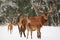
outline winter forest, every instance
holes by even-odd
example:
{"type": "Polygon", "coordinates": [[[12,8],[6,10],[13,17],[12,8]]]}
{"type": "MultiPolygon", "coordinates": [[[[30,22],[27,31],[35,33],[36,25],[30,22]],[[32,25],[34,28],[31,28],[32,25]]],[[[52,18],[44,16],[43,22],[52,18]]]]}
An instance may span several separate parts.
{"type": "Polygon", "coordinates": [[[0,40],[60,40],[60,0],[0,0],[0,40]]]}
{"type": "Polygon", "coordinates": [[[18,18],[21,18],[22,17],[22,18],[26,16],[31,17],[31,16],[40,16],[42,14],[39,12],[39,9],[44,10],[44,11],[48,11],[50,9],[50,7],[54,7],[55,8],[54,11],[50,14],[50,16],[48,17],[48,21],[46,25],[52,26],[51,25],[57,26],[60,25],[60,0],[0,0],[0,24],[5,24],[5,23],[9,23],[11,20],[14,24],[16,24],[18,20],[18,18]],[[34,5],[37,5],[37,7],[34,6],[34,5]],[[55,4],[54,6],[51,5],[55,4]],[[39,9],[38,8],[39,8],[39,9]]]}

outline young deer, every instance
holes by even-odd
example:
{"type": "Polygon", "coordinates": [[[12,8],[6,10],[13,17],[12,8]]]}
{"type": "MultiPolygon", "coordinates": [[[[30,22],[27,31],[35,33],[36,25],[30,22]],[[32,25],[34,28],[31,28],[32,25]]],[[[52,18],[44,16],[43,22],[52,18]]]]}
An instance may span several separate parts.
{"type": "Polygon", "coordinates": [[[12,33],[13,27],[13,23],[11,21],[8,25],[8,29],[10,32],[11,33],[12,33]]]}

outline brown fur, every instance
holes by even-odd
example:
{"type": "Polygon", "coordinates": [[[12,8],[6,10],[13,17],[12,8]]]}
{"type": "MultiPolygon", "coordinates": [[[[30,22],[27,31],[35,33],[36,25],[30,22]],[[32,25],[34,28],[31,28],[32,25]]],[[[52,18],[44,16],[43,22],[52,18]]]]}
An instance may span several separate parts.
{"type": "Polygon", "coordinates": [[[13,28],[13,24],[11,23],[9,23],[8,26],[8,31],[9,29],[11,34],[13,28]]]}
{"type": "MultiPolygon", "coordinates": [[[[48,20],[43,17],[45,16],[34,16],[36,17],[31,17],[29,18],[30,22],[31,23],[26,24],[28,25],[27,28],[28,32],[30,31],[31,35],[31,39],[32,37],[32,31],[38,30],[37,31],[37,37],[40,38],[41,38],[41,32],[40,32],[42,25],[44,25],[47,21],[48,20]]],[[[27,34],[27,39],[28,37],[28,33],[27,34]]]]}
{"type": "Polygon", "coordinates": [[[27,38],[28,38],[29,30],[31,34],[31,39],[32,37],[32,31],[38,30],[37,31],[37,37],[40,38],[41,38],[41,32],[40,32],[42,25],[44,25],[47,21],[47,16],[49,15],[45,14],[41,16],[30,17],[28,18],[29,17],[21,18],[20,19],[19,23],[20,21],[19,25],[21,26],[19,26],[21,29],[23,33],[24,33],[26,29],[28,30],[27,34],[27,38]]]}
{"type": "Polygon", "coordinates": [[[38,30],[37,31],[37,37],[40,38],[41,38],[41,31],[40,31],[42,26],[47,22],[48,18],[49,15],[51,15],[49,14],[53,12],[55,8],[54,7],[54,6],[50,8],[47,12],[41,10],[39,5],[37,5],[33,4],[35,10],[36,8],[37,12],[42,13],[42,16],[28,17],[30,18],[27,17],[26,19],[26,17],[22,19],[22,22],[20,18],[19,22],[20,20],[22,25],[21,26],[21,27],[25,27],[25,30],[26,28],[28,32],[27,33],[27,37],[28,39],[29,30],[31,34],[31,39],[32,37],[32,31],[38,30]],[[38,9],[39,9],[39,10],[38,11],[38,9]]]}
{"type": "Polygon", "coordinates": [[[18,23],[18,27],[21,38],[22,36],[22,32],[24,35],[24,37],[26,37],[25,33],[26,27],[27,19],[25,18],[20,18],[19,22],[18,23]]]}

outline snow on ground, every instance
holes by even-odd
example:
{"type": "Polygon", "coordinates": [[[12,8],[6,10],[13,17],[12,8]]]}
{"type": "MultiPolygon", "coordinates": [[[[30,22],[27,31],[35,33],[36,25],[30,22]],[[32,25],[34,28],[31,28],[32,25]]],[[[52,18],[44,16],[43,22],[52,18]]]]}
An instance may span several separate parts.
{"type": "Polygon", "coordinates": [[[60,27],[56,27],[50,26],[52,27],[45,26],[41,29],[42,35],[42,40],[60,40],[60,27]]]}
{"type": "MultiPolygon", "coordinates": [[[[41,39],[39,39],[37,38],[37,34],[36,31],[33,31],[32,36],[33,34],[33,39],[30,38],[30,33],[28,39],[23,36],[22,39],[20,36],[18,31],[18,27],[16,26],[14,26],[12,34],[11,35],[7,29],[7,25],[1,25],[0,28],[0,40],[55,40],[60,40],[60,27],[56,27],[50,26],[51,27],[47,26],[43,26],[41,29],[41,36],[42,34],[41,39]]],[[[27,30],[26,33],[27,35],[27,30]]]]}

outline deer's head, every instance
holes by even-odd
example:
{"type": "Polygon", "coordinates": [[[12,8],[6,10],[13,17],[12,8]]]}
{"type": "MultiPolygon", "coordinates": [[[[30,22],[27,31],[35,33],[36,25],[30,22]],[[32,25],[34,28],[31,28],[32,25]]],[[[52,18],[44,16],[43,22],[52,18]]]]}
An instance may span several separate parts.
{"type": "Polygon", "coordinates": [[[43,14],[40,16],[42,16],[46,19],[48,19],[48,17],[52,12],[56,10],[55,8],[56,8],[55,4],[52,4],[52,6],[50,6],[49,10],[46,11],[42,10],[41,9],[40,5],[38,4],[33,4],[34,9],[41,14],[43,14]]]}

